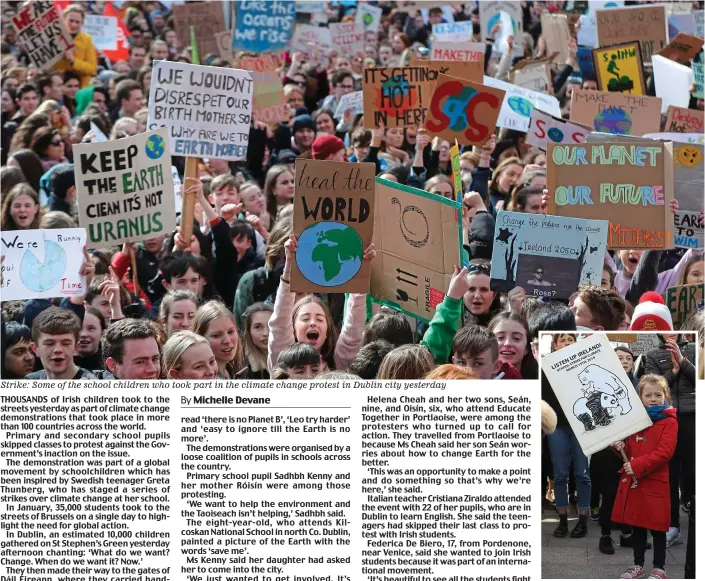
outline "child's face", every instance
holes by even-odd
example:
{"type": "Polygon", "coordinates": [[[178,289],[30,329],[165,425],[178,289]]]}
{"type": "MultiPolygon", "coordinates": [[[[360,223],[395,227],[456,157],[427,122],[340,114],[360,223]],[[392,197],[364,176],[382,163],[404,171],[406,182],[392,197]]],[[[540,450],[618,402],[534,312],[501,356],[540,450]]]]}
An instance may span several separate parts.
{"type": "Polygon", "coordinates": [[[510,363],[519,370],[522,361],[527,352],[528,345],[526,332],[523,326],[519,322],[508,320],[503,320],[493,330],[498,342],[499,348],[499,361],[510,363]]]}
{"type": "Polygon", "coordinates": [[[178,331],[185,330],[189,330],[196,311],[198,307],[190,300],[181,300],[173,303],[170,310],[167,320],[167,335],[169,336],[178,331]]]}
{"type": "Polygon", "coordinates": [[[479,379],[492,379],[497,372],[501,364],[492,355],[492,350],[490,349],[478,354],[472,355],[468,352],[462,353],[456,353],[453,357],[453,363],[462,367],[471,369],[479,375],[479,379]]]}
{"type": "Polygon", "coordinates": [[[194,380],[207,379],[214,379],[218,372],[218,366],[214,355],[209,345],[205,343],[199,343],[188,347],[181,357],[181,370],[171,370],[171,375],[176,379],[190,379],[194,380]]]}
{"type": "Polygon", "coordinates": [[[327,320],[323,308],[319,305],[315,303],[308,303],[300,308],[294,323],[295,336],[297,341],[301,343],[307,343],[312,345],[319,353],[327,337],[327,320]]]}
{"type": "Polygon", "coordinates": [[[319,363],[314,365],[306,365],[298,367],[292,368],[287,368],[287,373],[291,379],[314,379],[321,371],[321,367],[319,363]]]}
{"type": "Polygon", "coordinates": [[[201,275],[193,270],[190,266],[183,275],[172,278],[168,283],[167,290],[187,290],[192,292],[198,296],[201,296],[202,288],[201,275]]]}
{"type": "Polygon", "coordinates": [[[56,335],[51,335],[42,333],[39,337],[37,343],[33,345],[34,352],[40,359],[45,370],[50,374],[55,376],[64,374],[72,363],[76,352],[76,340],[73,334],[69,333],[56,335]]]}
{"type": "Polygon", "coordinates": [[[211,194],[211,200],[215,207],[216,212],[219,212],[222,207],[228,204],[234,204],[236,205],[240,203],[240,196],[236,187],[230,186],[223,186],[211,194]]]}
{"type": "Polygon", "coordinates": [[[96,353],[99,347],[102,331],[99,319],[91,313],[85,313],[77,349],[78,354],[84,356],[96,353]]]}
{"type": "Polygon", "coordinates": [[[623,273],[629,277],[633,276],[640,258],[643,253],[643,250],[627,249],[619,251],[619,256],[622,263],[622,267],[623,273]]]}
{"type": "Polygon", "coordinates": [[[467,277],[470,284],[468,291],[464,294],[464,304],[473,315],[480,315],[488,313],[493,300],[496,294],[490,288],[490,277],[485,274],[474,274],[467,277]]]}
{"type": "Polygon", "coordinates": [[[646,383],[642,390],[641,399],[643,404],[648,407],[653,406],[660,406],[665,404],[665,397],[662,388],[657,384],[652,384],[646,383]]]}
{"type": "Polygon", "coordinates": [[[238,253],[238,261],[243,259],[247,251],[252,245],[250,237],[245,235],[240,235],[232,239],[233,246],[234,246],[238,253]]]}
{"type": "Polygon", "coordinates": [[[699,261],[692,264],[689,269],[685,280],[685,284],[690,284],[703,283],[704,279],[705,265],[705,261],[699,261]]]}
{"type": "Polygon", "coordinates": [[[103,295],[97,295],[88,306],[95,308],[100,311],[103,316],[106,320],[111,317],[111,313],[110,302],[108,297],[103,295]]]}
{"type": "Polygon", "coordinates": [[[10,372],[22,378],[34,370],[35,357],[31,349],[31,342],[22,340],[7,348],[5,352],[5,366],[10,372]]]}
{"type": "Polygon", "coordinates": [[[213,321],[209,326],[205,334],[206,339],[208,340],[213,353],[219,362],[228,363],[236,357],[239,343],[239,337],[237,333],[237,329],[231,318],[226,316],[221,316],[213,321]]]}
{"type": "Polygon", "coordinates": [[[607,269],[603,269],[602,275],[601,282],[600,286],[606,290],[610,290],[614,287],[611,283],[611,277],[610,273],[607,269]]]}
{"type": "Polygon", "coordinates": [[[266,208],[266,202],[265,197],[261,190],[257,187],[249,187],[242,192],[242,202],[246,211],[257,216],[263,214],[266,208]]]}
{"type": "Polygon", "coordinates": [[[602,328],[597,328],[592,325],[594,325],[591,312],[587,305],[583,301],[579,295],[575,300],[571,309],[574,314],[576,325],[586,327],[595,330],[602,330],[602,328]]]}
{"type": "Polygon", "coordinates": [[[269,323],[272,313],[267,311],[252,313],[250,324],[250,335],[255,346],[264,352],[268,352],[269,323]]]}
{"type": "Polygon", "coordinates": [[[628,353],[620,350],[616,352],[619,360],[625,372],[632,372],[634,365],[633,357],[628,353]]]}
{"type": "Polygon", "coordinates": [[[571,335],[565,334],[560,334],[554,344],[554,347],[556,351],[575,343],[575,337],[571,335]]]}

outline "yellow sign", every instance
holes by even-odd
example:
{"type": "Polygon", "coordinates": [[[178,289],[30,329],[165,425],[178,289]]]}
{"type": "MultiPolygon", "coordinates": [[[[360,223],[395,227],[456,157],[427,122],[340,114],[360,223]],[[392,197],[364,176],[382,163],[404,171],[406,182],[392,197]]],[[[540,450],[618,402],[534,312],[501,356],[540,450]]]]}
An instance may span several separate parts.
{"type": "Polygon", "coordinates": [[[460,166],[460,155],[459,146],[456,139],[455,145],[450,148],[450,158],[453,175],[453,181],[456,200],[462,203],[462,182],[460,166]]]}
{"type": "Polygon", "coordinates": [[[608,92],[619,92],[634,95],[645,95],[645,91],[642,62],[639,43],[633,42],[627,44],[611,46],[612,47],[593,49],[594,65],[599,89],[608,92]]]}

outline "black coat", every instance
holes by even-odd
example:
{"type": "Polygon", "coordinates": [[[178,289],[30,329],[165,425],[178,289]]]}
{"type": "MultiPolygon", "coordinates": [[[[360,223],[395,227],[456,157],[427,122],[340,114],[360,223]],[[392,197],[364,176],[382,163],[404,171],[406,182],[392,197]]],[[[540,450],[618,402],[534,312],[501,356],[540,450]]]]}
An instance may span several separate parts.
{"type": "Polygon", "coordinates": [[[659,347],[648,352],[645,359],[645,373],[661,375],[668,381],[674,406],[680,414],[685,413],[695,413],[695,390],[696,372],[694,364],[696,355],[695,344],[679,340],[678,345],[684,358],[680,366],[679,374],[674,374],[670,353],[665,347],[665,340],[659,336],[659,347]]]}

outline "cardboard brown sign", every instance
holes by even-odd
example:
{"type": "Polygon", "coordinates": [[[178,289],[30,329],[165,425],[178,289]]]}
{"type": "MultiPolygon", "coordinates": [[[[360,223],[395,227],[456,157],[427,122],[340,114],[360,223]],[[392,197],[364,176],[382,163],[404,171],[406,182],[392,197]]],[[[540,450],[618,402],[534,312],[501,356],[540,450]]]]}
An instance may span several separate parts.
{"type": "Polygon", "coordinates": [[[553,95],[553,89],[551,81],[551,61],[546,59],[532,63],[521,62],[511,70],[509,74],[510,83],[529,90],[553,95]]]}
{"type": "Polygon", "coordinates": [[[372,241],[375,216],[375,165],[371,163],[355,163],[299,159],[296,162],[296,193],[294,201],[294,232],[298,239],[298,247],[291,273],[291,290],[295,292],[315,293],[368,293],[370,286],[370,262],[363,259],[363,253],[372,241]]]}
{"type": "Polygon", "coordinates": [[[460,263],[462,235],[461,208],[460,203],[404,185],[376,178],[375,214],[385,218],[375,221],[374,240],[378,255],[372,262],[372,274],[370,293],[374,300],[420,319],[429,321],[435,313],[436,306],[443,301],[455,266],[460,263]]]}
{"type": "Polygon", "coordinates": [[[637,342],[638,338],[638,333],[606,333],[607,337],[610,342],[614,342],[633,343],[637,342]]]}
{"type": "Polygon", "coordinates": [[[643,64],[641,58],[640,46],[638,41],[610,47],[593,49],[594,65],[598,86],[601,91],[626,93],[632,95],[642,95],[646,93],[643,75],[643,64]]]}
{"type": "Polygon", "coordinates": [[[216,33],[215,37],[217,42],[220,53],[221,58],[228,61],[228,62],[232,62],[233,58],[233,53],[232,48],[233,40],[232,33],[230,30],[216,33]]]}
{"type": "Polygon", "coordinates": [[[705,116],[703,111],[690,109],[669,105],[667,113],[666,123],[664,128],[664,132],[681,133],[703,133],[705,120],[705,116]]]}
{"type": "Polygon", "coordinates": [[[564,14],[555,14],[545,13],[541,15],[542,34],[546,41],[546,45],[549,52],[559,52],[558,61],[564,64],[570,55],[569,44],[571,36],[567,16],[564,14]]]}
{"type": "MultiPolygon", "coordinates": [[[[699,306],[703,303],[705,287],[703,283],[669,287],[666,292],[662,295],[666,305],[669,309],[673,320],[674,330],[679,330],[690,314],[698,310],[699,306]]],[[[682,329],[693,331],[698,329],[682,329]]]]}
{"type": "Polygon", "coordinates": [[[681,64],[685,64],[699,53],[702,49],[705,42],[702,38],[682,33],[678,33],[676,37],[658,54],[681,64]]]}
{"type": "Polygon", "coordinates": [[[659,132],[661,120],[661,99],[656,97],[631,95],[624,93],[614,93],[576,89],[572,93],[571,104],[570,121],[592,128],[596,131],[621,135],[641,136],[646,133],[659,132]]]}
{"type": "Polygon", "coordinates": [[[199,52],[202,58],[209,53],[222,54],[217,35],[226,29],[222,6],[220,2],[196,1],[198,2],[187,2],[183,4],[177,4],[173,6],[173,14],[174,28],[182,46],[190,46],[190,26],[193,25],[199,52]]]}
{"type": "Polygon", "coordinates": [[[579,218],[609,220],[608,248],[622,248],[666,249],[675,247],[674,230],[674,218],[668,206],[673,197],[673,144],[657,142],[646,144],[630,142],[616,143],[588,143],[576,145],[547,144],[547,188],[553,195],[549,204],[549,214],[579,218]]]}
{"type": "Polygon", "coordinates": [[[598,45],[604,47],[631,41],[639,41],[641,45],[643,62],[651,62],[652,54],[657,54],[667,45],[667,26],[666,11],[664,5],[642,5],[626,8],[602,10],[596,10],[596,17],[598,45]]]}
{"type": "Polygon", "coordinates": [[[282,65],[281,59],[274,53],[265,53],[258,57],[243,56],[237,61],[235,68],[251,71],[254,84],[253,101],[253,117],[255,121],[260,121],[270,125],[289,121],[289,111],[280,78],[277,71],[282,65]]]}
{"type": "Polygon", "coordinates": [[[411,66],[419,66],[427,68],[431,72],[431,77],[435,84],[438,74],[443,74],[479,83],[483,83],[484,71],[484,59],[480,61],[457,62],[453,61],[434,61],[420,58],[414,54],[411,58],[411,66]]]}
{"type": "Polygon", "coordinates": [[[382,121],[386,127],[417,127],[422,124],[429,105],[438,74],[424,67],[388,67],[386,68],[365,68],[363,74],[363,99],[365,128],[376,128],[382,121]]]}

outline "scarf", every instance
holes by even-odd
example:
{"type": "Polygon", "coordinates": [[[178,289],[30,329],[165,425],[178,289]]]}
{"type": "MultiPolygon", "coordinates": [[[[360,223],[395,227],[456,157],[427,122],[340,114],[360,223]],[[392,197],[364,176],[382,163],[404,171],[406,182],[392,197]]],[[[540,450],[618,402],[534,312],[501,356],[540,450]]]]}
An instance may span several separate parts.
{"type": "Polygon", "coordinates": [[[665,404],[660,406],[646,406],[645,408],[652,422],[654,423],[667,417],[667,415],[663,414],[663,411],[670,407],[668,404],[665,404]]]}

